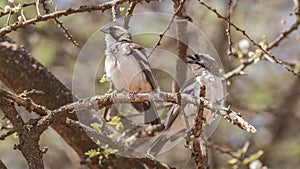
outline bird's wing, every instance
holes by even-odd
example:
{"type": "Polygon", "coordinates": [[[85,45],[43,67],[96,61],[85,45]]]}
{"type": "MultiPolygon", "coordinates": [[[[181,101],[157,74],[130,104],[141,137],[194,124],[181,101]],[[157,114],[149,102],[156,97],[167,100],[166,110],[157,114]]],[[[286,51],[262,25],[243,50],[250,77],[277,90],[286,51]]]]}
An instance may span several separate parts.
{"type": "Polygon", "coordinates": [[[148,60],[145,48],[137,44],[131,43],[131,47],[132,53],[137,62],[140,66],[145,76],[145,77],[150,84],[153,90],[157,89],[157,86],[150,66],[148,60]]]}

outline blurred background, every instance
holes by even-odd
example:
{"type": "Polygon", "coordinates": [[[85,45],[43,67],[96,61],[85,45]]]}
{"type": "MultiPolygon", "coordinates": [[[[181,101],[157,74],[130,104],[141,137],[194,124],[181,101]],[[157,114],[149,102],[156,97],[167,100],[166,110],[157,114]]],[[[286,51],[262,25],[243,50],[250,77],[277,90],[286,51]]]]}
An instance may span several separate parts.
{"type": "MultiPolygon", "coordinates": [[[[295,169],[300,167],[300,126],[299,122],[300,116],[300,80],[282,67],[263,60],[251,65],[245,69],[245,75],[234,77],[227,82],[227,95],[226,103],[234,110],[241,113],[243,117],[257,128],[258,132],[252,135],[221,119],[216,131],[210,139],[224,147],[229,147],[234,151],[238,151],[249,141],[249,149],[245,155],[254,154],[260,150],[265,152],[257,161],[256,168],[250,167],[252,169],[259,169],[259,165],[274,169],[295,169]]],[[[64,37],[64,33],[57,26],[53,20],[32,25],[9,34],[16,42],[22,45],[39,61],[45,66],[58,78],[65,84],[71,88],[75,64],[83,46],[101,27],[111,22],[112,18],[111,11],[82,13],[59,18],[72,35],[75,40],[79,43],[79,47],[74,46],[71,41],[64,37]]],[[[233,13],[231,20],[241,28],[257,42],[271,42],[284,30],[288,29],[296,20],[293,14],[294,4],[292,0],[278,0],[274,1],[256,0],[249,1],[240,0],[233,13]]],[[[226,33],[226,22],[217,18],[215,14],[203,7],[195,0],[187,2],[187,14],[193,19],[192,23],[204,33],[214,46],[223,66],[225,73],[240,65],[240,60],[234,57],[229,58],[227,54],[228,45],[226,33]]],[[[73,151],[51,128],[41,137],[41,145],[49,147],[44,159],[46,168],[86,168],[79,164],[80,160],[73,151]]],[[[300,29],[292,33],[277,47],[272,50],[272,54],[286,61],[300,64],[300,29]]],[[[22,169],[28,166],[19,151],[12,149],[18,140],[12,136],[0,142],[0,159],[11,169],[22,169]]],[[[169,0],[139,4],[135,8],[134,13],[152,12],[173,13],[173,3],[169,0]]],[[[212,169],[235,168],[228,162],[233,158],[215,150],[210,150],[209,158],[212,169]]],[[[53,9],[61,10],[88,4],[97,4],[106,2],[93,0],[86,1],[74,0],[53,0],[53,9]]],[[[245,47],[246,53],[256,49],[243,35],[231,28],[233,47],[245,47]]],[[[108,83],[100,84],[99,80],[103,74],[103,62],[101,62],[94,80],[96,94],[104,94],[110,88],[108,83]]],[[[157,42],[159,36],[143,36],[134,36],[134,41],[150,48],[157,42]]],[[[218,10],[221,14],[226,15],[228,8],[228,1],[206,0],[208,4],[218,10]]],[[[176,49],[176,42],[169,38],[164,38],[159,48],[168,49],[173,53],[176,49]]],[[[168,161],[179,162],[183,155],[185,160],[190,158],[190,154],[180,153],[174,157],[174,153],[168,156],[168,161]]],[[[160,73],[158,76],[166,81],[160,87],[166,91],[170,90],[170,77],[160,73]]],[[[98,54],[104,56],[104,35],[98,41],[99,50],[98,54]]],[[[35,8],[31,7],[24,11],[26,17],[31,18],[36,15],[35,8]]],[[[193,168],[193,163],[186,160],[186,163],[177,164],[183,168],[193,168]]],[[[151,27],[161,27],[161,18],[155,18],[155,22],[151,23],[151,27]]],[[[145,25],[135,22],[130,29],[144,29],[145,25]]],[[[0,20],[0,25],[4,25],[8,18],[3,16],[0,20]]],[[[9,3],[5,0],[1,0],[0,4],[2,8],[9,3]]],[[[2,126],[9,126],[5,120],[0,120],[2,126]]],[[[13,15],[11,20],[15,21],[19,15],[13,15]]],[[[249,165],[240,165],[239,168],[249,168],[249,165]]],[[[127,10],[128,3],[117,7],[123,7],[127,10]]],[[[118,10],[118,17],[125,15],[118,10]]],[[[22,0],[22,4],[31,1],[22,0]]],[[[88,83],[83,80],[82,85],[88,83]]],[[[6,131],[0,131],[1,135],[6,131]]],[[[2,111],[0,117],[3,117],[2,111]]]]}

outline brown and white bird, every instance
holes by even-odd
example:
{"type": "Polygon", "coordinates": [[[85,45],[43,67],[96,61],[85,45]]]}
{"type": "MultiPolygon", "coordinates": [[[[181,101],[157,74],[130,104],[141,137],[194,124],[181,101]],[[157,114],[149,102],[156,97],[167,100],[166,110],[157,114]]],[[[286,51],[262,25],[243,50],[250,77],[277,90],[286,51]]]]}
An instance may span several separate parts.
{"type": "MultiPolygon", "coordinates": [[[[186,82],[183,86],[180,92],[192,95],[199,98],[200,92],[200,87],[205,85],[206,89],[206,93],[205,98],[213,102],[216,102],[222,100],[224,96],[224,91],[222,78],[219,75],[218,70],[215,65],[216,63],[215,59],[209,55],[201,53],[197,54],[187,56],[187,64],[191,69],[194,75],[194,77],[186,82]]],[[[199,106],[188,103],[181,103],[181,106],[177,105],[173,105],[169,111],[166,118],[164,122],[165,130],[161,135],[154,139],[147,153],[149,154],[156,155],[163,153],[169,150],[178,144],[182,141],[186,133],[193,127],[195,118],[196,118],[199,106]]],[[[215,128],[212,123],[215,119],[218,113],[213,110],[204,109],[203,115],[204,121],[204,130],[201,135],[205,138],[210,136],[215,128]],[[213,127],[208,127],[210,125],[213,127]]]]}
{"type": "MultiPolygon", "coordinates": [[[[113,26],[99,30],[106,34],[105,37],[106,45],[105,56],[106,54],[105,67],[106,75],[110,80],[115,88],[119,91],[125,90],[129,92],[135,93],[140,92],[145,93],[149,93],[157,89],[153,74],[150,67],[147,56],[145,48],[137,44],[132,42],[131,34],[127,30],[122,27],[118,26],[113,26]]],[[[140,112],[144,113],[144,123],[147,124],[151,123],[153,125],[160,124],[160,119],[157,113],[156,107],[153,102],[144,102],[142,103],[132,103],[135,109],[136,109],[140,112]]]]}

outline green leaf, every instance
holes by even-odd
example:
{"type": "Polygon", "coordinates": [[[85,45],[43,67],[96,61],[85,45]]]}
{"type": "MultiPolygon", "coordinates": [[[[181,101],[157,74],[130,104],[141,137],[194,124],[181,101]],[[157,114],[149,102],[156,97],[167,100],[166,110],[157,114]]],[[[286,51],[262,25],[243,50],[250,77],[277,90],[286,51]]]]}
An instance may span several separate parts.
{"type": "Polygon", "coordinates": [[[120,7],[119,10],[121,15],[124,15],[125,11],[125,7],[120,7]]]}
{"type": "Polygon", "coordinates": [[[233,158],[229,160],[228,159],[228,163],[232,165],[236,164],[238,160],[239,159],[233,158]]]}
{"type": "Polygon", "coordinates": [[[114,138],[114,134],[109,134],[108,137],[112,139],[114,138]]]}
{"type": "Polygon", "coordinates": [[[109,147],[109,145],[108,144],[104,144],[106,145],[100,147],[103,149],[108,149],[109,147]]]}
{"type": "Polygon", "coordinates": [[[109,81],[107,77],[106,78],[106,74],[105,74],[100,78],[99,82],[102,83],[104,83],[109,81]]]}
{"type": "Polygon", "coordinates": [[[117,116],[114,116],[111,120],[111,122],[110,120],[107,124],[115,126],[116,130],[120,130],[122,124],[121,119],[121,118],[117,116]]]}
{"type": "Polygon", "coordinates": [[[99,152],[94,149],[92,149],[87,152],[85,152],[85,155],[90,156],[88,157],[92,158],[96,156],[100,155],[100,152],[99,152]]]}
{"type": "Polygon", "coordinates": [[[264,152],[263,150],[259,150],[259,151],[253,154],[247,158],[244,159],[242,163],[244,165],[246,165],[255,160],[256,160],[262,156],[264,152]]]}
{"type": "Polygon", "coordinates": [[[101,132],[100,126],[99,123],[95,122],[90,125],[91,127],[99,132],[101,132]]]}
{"type": "Polygon", "coordinates": [[[110,121],[106,124],[115,125],[120,125],[121,123],[121,118],[117,116],[115,116],[110,120],[112,121],[110,121]]]}
{"type": "Polygon", "coordinates": [[[109,148],[104,150],[104,154],[108,155],[117,153],[119,150],[117,149],[113,149],[109,148]]]}

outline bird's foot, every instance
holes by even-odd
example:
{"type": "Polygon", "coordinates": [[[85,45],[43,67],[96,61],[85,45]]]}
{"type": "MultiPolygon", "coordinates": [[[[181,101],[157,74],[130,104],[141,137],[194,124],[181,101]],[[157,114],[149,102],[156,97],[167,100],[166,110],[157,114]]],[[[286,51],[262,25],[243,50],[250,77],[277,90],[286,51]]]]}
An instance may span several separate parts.
{"type": "Polygon", "coordinates": [[[133,97],[141,91],[141,89],[140,89],[136,91],[130,91],[129,93],[129,97],[133,98],[131,97],[133,97]]]}

